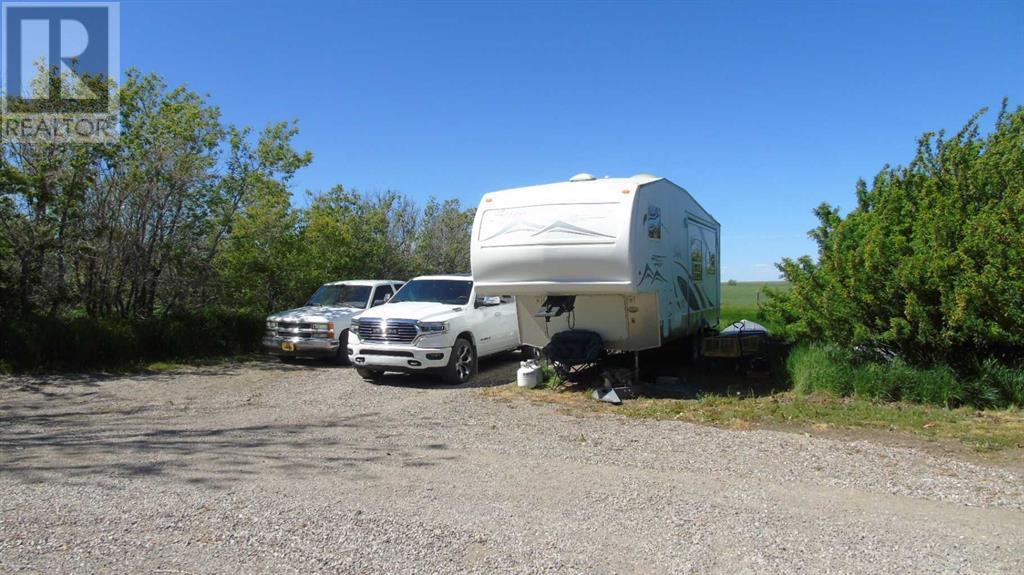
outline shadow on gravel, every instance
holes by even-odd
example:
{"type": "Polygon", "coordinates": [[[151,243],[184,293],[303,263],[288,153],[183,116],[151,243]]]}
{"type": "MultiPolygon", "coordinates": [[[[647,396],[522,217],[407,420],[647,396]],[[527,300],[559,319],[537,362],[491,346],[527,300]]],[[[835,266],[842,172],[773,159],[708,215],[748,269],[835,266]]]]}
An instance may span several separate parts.
{"type": "Polygon", "coordinates": [[[458,385],[451,385],[444,382],[439,375],[387,373],[377,385],[419,389],[465,389],[495,387],[507,384],[516,380],[516,371],[522,358],[521,354],[517,351],[479,359],[478,372],[469,383],[458,385]]]}
{"type": "Polygon", "coordinates": [[[172,381],[184,372],[195,375],[212,376],[223,376],[236,375],[245,371],[280,372],[290,372],[303,368],[306,364],[317,367],[332,367],[328,362],[312,360],[298,364],[285,364],[270,356],[246,356],[243,361],[226,361],[209,365],[198,365],[194,366],[183,364],[182,370],[162,371],[149,371],[145,370],[118,372],[74,372],[32,373],[0,377],[0,392],[7,390],[35,393],[45,397],[67,397],[66,390],[73,387],[97,387],[107,382],[129,379],[136,381],[172,381]]]}
{"type": "Polygon", "coordinates": [[[74,483],[93,483],[106,478],[158,477],[225,489],[241,479],[258,474],[260,478],[296,480],[315,474],[347,473],[349,477],[372,478],[365,465],[387,461],[402,466],[430,466],[453,458],[443,455],[443,445],[414,453],[385,446],[373,447],[346,441],[346,435],[358,428],[377,428],[376,412],[334,417],[331,422],[282,425],[261,425],[204,429],[154,428],[167,421],[154,421],[152,413],[141,409],[102,412],[71,411],[42,415],[15,415],[0,428],[0,475],[31,483],[59,480],[74,483]]]}

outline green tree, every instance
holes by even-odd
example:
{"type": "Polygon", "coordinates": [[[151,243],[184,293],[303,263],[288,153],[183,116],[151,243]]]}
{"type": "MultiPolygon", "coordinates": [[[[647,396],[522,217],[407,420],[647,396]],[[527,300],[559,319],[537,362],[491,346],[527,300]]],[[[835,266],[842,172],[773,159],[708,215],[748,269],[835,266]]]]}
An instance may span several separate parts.
{"type": "Polygon", "coordinates": [[[231,128],[229,140],[230,150],[226,174],[221,181],[210,207],[214,222],[210,250],[218,276],[220,301],[229,308],[255,313],[265,313],[294,302],[303,292],[303,258],[300,231],[302,212],[291,207],[291,194],[288,185],[295,172],[312,161],[312,153],[295,151],[292,141],[299,131],[294,123],[277,123],[269,126],[261,132],[254,146],[250,141],[251,130],[231,128]]]}
{"type": "Polygon", "coordinates": [[[432,196],[425,207],[419,233],[416,240],[415,253],[420,274],[470,273],[470,240],[475,208],[463,210],[458,199],[451,199],[440,202],[432,196]]]}
{"type": "Polygon", "coordinates": [[[1024,357],[1024,107],[1010,112],[1005,102],[990,133],[982,136],[977,122],[984,110],[973,116],[963,129],[948,140],[942,132],[922,135],[913,161],[907,167],[884,167],[869,186],[859,181],[856,188],[857,206],[844,217],[838,209],[823,203],[815,212],[821,224],[809,234],[819,245],[817,262],[809,257],[783,260],[777,267],[794,286],[790,292],[773,294],[763,310],[798,338],[893,352],[920,365],[947,361],[970,369],[989,356],[1005,360],[1024,357]]]}
{"type": "Polygon", "coordinates": [[[307,284],[311,290],[323,282],[351,278],[378,278],[405,279],[415,271],[410,257],[418,215],[414,204],[405,196],[397,192],[367,195],[355,190],[350,191],[339,185],[324,193],[313,195],[305,215],[303,238],[308,265],[307,284]]]}

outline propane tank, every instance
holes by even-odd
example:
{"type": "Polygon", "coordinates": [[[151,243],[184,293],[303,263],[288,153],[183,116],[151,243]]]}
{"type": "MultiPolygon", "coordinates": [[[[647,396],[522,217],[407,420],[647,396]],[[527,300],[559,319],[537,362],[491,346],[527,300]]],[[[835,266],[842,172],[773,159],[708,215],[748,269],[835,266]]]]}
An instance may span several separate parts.
{"type": "Polygon", "coordinates": [[[517,371],[517,383],[519,387],[528,388],[536,388],[540,383],[542,371],[539,365],[533,360],[521,361],[521,366],[517,371]]]}

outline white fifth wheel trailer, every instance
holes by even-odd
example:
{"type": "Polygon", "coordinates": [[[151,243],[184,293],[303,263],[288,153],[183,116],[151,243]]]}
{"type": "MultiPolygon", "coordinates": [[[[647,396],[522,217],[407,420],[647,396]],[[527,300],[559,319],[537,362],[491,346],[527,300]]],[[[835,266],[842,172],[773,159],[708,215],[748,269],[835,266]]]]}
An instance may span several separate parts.
{"type": "Polygon", "coordinates": [[[472,272],[478,294],[516,296],[521,343],[540,348],[548,344],[555,333],[571,330],[585,330],[599,334],[606,350],[634,351],[655,348],[674,340],[698,335],[703,329],[718,326],[720,311],[720,225],[686,190],[666,179],[644,174],[626,178],[595,178],[587,173],[563,182],[497,191],[484,195],[475,214],[471,250],[472,272]]]}

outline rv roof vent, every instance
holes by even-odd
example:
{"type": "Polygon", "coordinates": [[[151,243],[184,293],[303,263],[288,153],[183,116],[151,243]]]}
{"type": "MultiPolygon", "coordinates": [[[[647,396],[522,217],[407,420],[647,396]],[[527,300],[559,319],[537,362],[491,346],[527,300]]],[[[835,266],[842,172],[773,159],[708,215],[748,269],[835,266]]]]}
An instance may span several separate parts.
{"type": "Polygon", "coordinates": [[[596,180],[595,176],[591,174],[587,173],[579,173],[568,180],[572,182],[591,181],[596,180]]]}
{"type": "Polygon", "coordinates": [[[633,176],[634,179],[638,179],[653,180],[659,179],[659,177],[649,173],[638,173],[633,176]]]}

